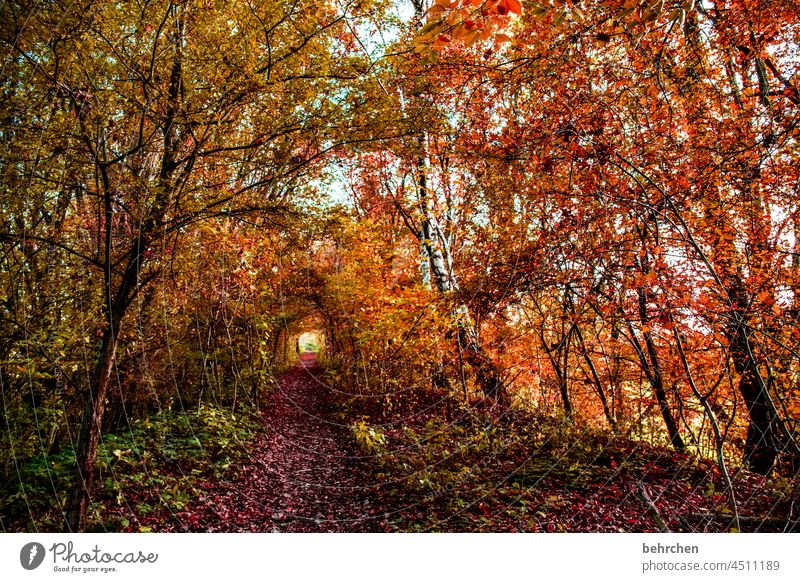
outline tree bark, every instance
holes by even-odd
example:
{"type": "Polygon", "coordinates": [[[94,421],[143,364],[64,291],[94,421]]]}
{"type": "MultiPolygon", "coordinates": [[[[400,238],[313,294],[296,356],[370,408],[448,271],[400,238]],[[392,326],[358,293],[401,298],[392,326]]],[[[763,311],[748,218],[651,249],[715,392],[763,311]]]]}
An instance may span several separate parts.
{"type": "Polygon", "coordinates": [[[570,419],[573,414],[573,410],[569,396],[567,367],[568,359],[568,346],[570,337],[572,333],[572,327],[565,333],[560,342],[550,347],[544,335],[544,326],[540,331],[540,342],[555,372],[564,411],[565,415],[570,419]],[[563,368],[561,362],[562,355],[563,356],[563,368]]]}
{"type": "Polygon", "coordinates": [[[708,400],[708,395],[703,395],[698,388],[695,382],[684,350],[682,341],[677,327],[673,327],[673,336],[675,340],[677,349],[686,374],[687,380],[693,393],[702,405],[711,424],[714,436],[716,454],[718,466],[725,482],[729,501],[729,505],[734,517],[734,525],[737,530],[741,531],[738,508],[732,483],[727,467],[724,456],[724,440],[715,414],[708,400]]]}
{"type": "MultiPolygon", "coordinates": [[[[637,354],[644,373],[649,382],[657,401],[672,446],[678,451],[684,450],[685,446],[676,422],[669,405],[663,383],[663,377],[657,350],[649,331],[642,333],[647,352],[642,348],[631,322],[626,321],[631,341],[637,354]]],[[[642,302],[645,295],[645,291],[639,290],[640,315],[642,302]]],[[[647,325],[648,321],[645,316],[643,320],[643,325],[647,325]]]]}
{"type": "Polygon", "coordinates": [[[616,422],[611,412],[599,375],[589,354],[580,328],[576,324],[575,332],[583,358],[589,368],[596,391],[600,400],[607,420],[612,429],[616,429],[616,422]]]}
{"type": "Polygon", "coordinates": [[[70,531],[81,532],[85,529],[88,506],[91,500],[94,477],[94,466],[101,435],[106,399],[111,378],[121,326],[121,315],[115,317],[104,333],[98,358],[90,380],[90,386],[76,444],[76,481],[73,486],[66,516],[67,526],[70,531]]]}
{"type": "Polygon", "coordinates": [[[779,432],[778,421],[770,404],[766,387],[753,356],[753,348],[750,338],[750,332],[745,313],[747,300],[743,292],[743,283],[735,280],[728,288],[732,309],[729,315],[730,322],[726,330],[734,368],[740,377],[738,388],[746,404],[750,420],[744,448],[744,459],[752,471],[761,474],[767,474],[775,463],[782,440],[779,432]]]}
{"type": "MultiPolygon", "coordinates": [[[[418,207],[421,217],[419,237],[420,242],[422,281],[424,286],[429,287],[433,285],[440,294],[447,294],[457,290],[458,285],[452,269],[452,260],[448,244],[432,214],[427,172],[427,145],[424,131],[417,139],[419,154],[416,161],[417,172],[418,207]]],[[[460,354],[474,370],[476,381],[485,396],[500,402],[504,399],[504,382],[497,366],[486,353],[481,344],[469,314],[468,306],[462,304],[452,312],[457,326],[456,340],[460,354]]],[[[415,16],[420,22],[424,14],[424,5],[422,1],[414,0],[415,16]]],[[[432,380],[435,386],[443,384],[434,373],[432,380]]],[[[434,370],[440,370],[440,361],[434,364],[434,370]]]]}

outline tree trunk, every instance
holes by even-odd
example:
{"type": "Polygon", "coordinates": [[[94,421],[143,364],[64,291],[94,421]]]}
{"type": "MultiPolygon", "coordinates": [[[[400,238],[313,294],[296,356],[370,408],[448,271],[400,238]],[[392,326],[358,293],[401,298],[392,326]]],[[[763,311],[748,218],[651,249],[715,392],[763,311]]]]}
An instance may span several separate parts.
{"type": "MultiPolygon", "coordinates": [[[[421,256],[421,272],[423,285],[429,288],[434,285],[437,291],[442,294],[451,293],[459,288],[452,269],[452,257],[446,240],[432,214],[427,172],[427,162],[428,150],[424,131],[417,136],[418,156],[416,160],[417,170],[418,208],[421,218],[419,237],[421,256]]],[[[485,352],[469,315],[468,307],[462,304],[452,312],[457,325],[456,341],[460,356],[474,369],[476,381],[484,395],[500,403],[504,398],[504,383],[498,367],[485,352]]],[[[421,27],[424,18],[426,7],[424,0],[413,0],[415,27],[421,27]]],[[[433,369],[439,369],[442,362],[436,362],[433,369]]]]}
{"type": "Polygon", "coordinates": [[[592,378],[595,387],[609,425],[614,429],[616,428],[616,423],[609,407],[608,402],[599,375],[589,354],[580,328],[576,324],[575,332],[583,358],[589,368],[592,378]]]}
{"type": "Polygon", "coordinates": [[[644,334],[645,343],[652,362],[652,370],[651,385],[656,396],[659,406],[671,443],[677,452],[685,450],[685,445],[680,434],[677,423],[674,418],[664,388],[663,377],[659,362],[651,336],[648,332],[644,334]]]}
{"type": "Polygon", "coordinates": [[[86,514],[91,500],[94,476],[94,465],[101,434],[107,394],[113,368],[121,324],[122,314],[117,314],[104,333],[97,362],[90,380],[89,392],[86,397],[86,403],[76,445],[76,479],[73,486],[66,516],[67,528],[73,532],[82,532],[86,525],[86,514]]]}
{"type": "MultiPolygon", "coordinates": [[[[651,320],[648,311],[648,306],[651,301],[651,294],[645,286],[638,286],[636,290],[639,321],[642,328],[642,336],[647,352],[646,357],[642,347],[636,336],[632,326],[628,323],[629,330],[645,374],[648,379],[659,406],[671,444],[676,451],[683,451],[685,446],[676,421],[671,411],[664,386],[663,373],[657,349],[650,330],[651,320]]],[[[656,217],[653,213],[650,217],[651,224],[645,223],[637,229],[641,242],[642,247],[641,258],[634,261],[642,275],[649,276],[652,272],[648,247],[648,230],[652,233],[654,245],[660,244],[659,225],[656,217]]]]}
{"type": "Polygon", "coordinates": [[[485,397],[490,398],[497,403],[503,403],[505,399],[505,388],[500,372],[495,364],[485,352],[478,339],[476,331],[469,316],[467,305],[462,305],[456,311],[458,330],[457,334],[458,348],[460,353],[475,372],[476,381],[485,397]]]}
{"type": "Polygon", "coordinates": [[[743,285],[742,281],[735,281],[728,290],[733,309],[730,315],[731,322],[726,331],[735,371],[739,374],[740,378],[738,387],[747,407],[750,420],[744,450],[744,460],[755,473],[766,474],[774,465],[782,440],[779,432],[778,421],[770,404],[767,390],[753,357],[749,328],[745,319],[746,299],[742,291],[743,285]]]}
{"type": "MultiPolygon", "coordinates": [[[[650,384],[659,406],[671,444],[676,451],[683,451],[685,447],[676,422],[672,414],[663,384],[663,378],[658,353],[649,331],[643,333],[647,354],[643,349],[629,320],[627,324],[632,343],[640,361],[644,374],[650,384]]],[[[646,292],[638,289],[639,298],[640,318],[643,303],[646,305],[646,292]]],[[[646,312],[642,320],[643,325],[647,325],[646,312]]]]}
{"type": "MultiPolygon", "coordinates": [[[[722,209],[722,204],[717,199],[705,209],[713,229],[711,261],[706,257],[679,216],[687,232],[687,238],[706,264],[718,283],[728,295],[730,309],[727,314],[729,322],[724,331],[735,370],[740,377],[738,389],[745,402],[750,417],[744,451],[744,460],[755,473],[766,474],[771,470],[783,445],[790,447],[798,454],[797,446],[778,415],[759,369],[760,364],[753,351],[748,313],[751,303],[738,265],[746,263],[751,273],[759,275],[771,272],[773,259],[767,239],[770,228],[770,214],[759,190],[761,166],[766,158],[759,158],[749,164],[741,184],[741,199],[750,219],[745,229],[746,245],[746,262],[734,243],[737,235],[722,209]]],[[[764,60],[756,50],[757,44],[754,34],[750,31],[749,48],[744,41],[736,47],[748,57],[746,67],[752,63],[759,88],[758,99],[766,115],[772,116],[769,99],[770,87],[764,60]]],[[[725,71],[733,100],[731,111],[751,118],[754,130],[757,126],[755,108],[749,111],[744,102],[740,83],[737,78],[734,61],[728,48],[725,54],[725,71]]],[[[685,30],[694,50],[689,56],[699,72],[702,67],[700,29],[695,17],[688,21],[685,30]]],[[[720,26],[719,17],[699,7],[715,28],[720,26]]]]}
{"type": "Polygon", "coordinates": [[[718,466],[725,482],[729,501],[729,506],[734,516],[734,527],[741,532],[738,508],[734,490],[724,457],[724,438],[721,432],[720,427],[713,409],[708,400],[708,394],[703,395],[698,388],[694,380],[682,343],[678,328],[673,326],[673,336],[690,387],[695,396],[701,403],[711,424],[713,432],[718,466]]]}
{"type": "Polygon", "coordinates": [[[573,414],[573,410],[569,396],[568,387],[568,378],[566,366],[568,362],[568,345],[569,339],[572,333],[572,327],[567,331],[560,342],[551,347],[548,344],[544,335],[544,326],[540,331],[540,340],[543,348],[554,370],[558,383],[560,395],[565,414],[570,419],[573,414]],[[564,365],[561,364],[562,350],[563,350],[564,365]]]}

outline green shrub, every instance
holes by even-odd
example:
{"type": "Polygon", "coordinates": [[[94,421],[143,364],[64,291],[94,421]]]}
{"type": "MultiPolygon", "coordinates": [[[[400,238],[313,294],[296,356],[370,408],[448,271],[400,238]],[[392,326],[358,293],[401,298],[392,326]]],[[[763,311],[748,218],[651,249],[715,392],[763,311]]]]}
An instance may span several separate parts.
{"type": "MultiPolygon", "coordinates": [[[[122,516],[129,507],[140,515],[159,510],[181,511],[191,497],[197,480],[209,476],[219,477],[229,472],[232,466],[246,454],[246,446],[260,424],[252,413],[235,414],[225,409],[204,405],[193,411],[164,411],[143,419],[132,421],[127,430],[103,436],[95,462],[97,472],[94,510],[91,517],[95,528],[110,529],[127,528],[130,516],[122,516]]],[[[63,530],[63,514],[75,469],[75,456],[71,446],[56,454],[33,456],[21,463],[15,479],[9,480],[0,487],[0,502],[3,508],[3,525],[8,530],[63,530]]]]}

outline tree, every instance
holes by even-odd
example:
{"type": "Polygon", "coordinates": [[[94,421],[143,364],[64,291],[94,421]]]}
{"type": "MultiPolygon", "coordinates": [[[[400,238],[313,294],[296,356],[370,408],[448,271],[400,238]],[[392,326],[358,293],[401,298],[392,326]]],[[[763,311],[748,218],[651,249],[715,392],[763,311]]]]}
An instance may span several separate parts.
{"type": "MultiPolygon", "coordinates": [[[[76,443],[77,475],[67,519],[70,529],[82,530],[92,492],[94,463],[120,335],[132,302],[160,273],[183,234],[197,222],[211,217],[271,212],[284,206],[303,173],[331,146],[327,133],[338,104],[320,96],[348,73],[352,61],[339,65],[330,59],[337,34],[342,34],[351,7],[302,3],[282,4],[182,2],[59,4],[37,7],[16,3],[4,4],[6,61],[13,62],[16,75],[5,80],[13,101],[11,127],[3,135],[26,157],[24,144],[35,138],[33,130],[43,131],[39,154],[23,166],[7,164],[6,174],[18,172],[30,186],[55,191],[60,211],[96,235],[84,241],[67,232],[41,238],[66,249],[104,282],[93,289],[98,293],[98,334],[93,369],[82,392],[85,408],[76,443]],[[45,100],[37,110],[23,104],[38,97],[45,100]]],[[[21,217],[3,236],[14,245],[34,235],[21,217]]]]}
{"type": "MultiPolygon", "coordinates": [[[[482,116],[502,121],[500,130],[473,131],[466,151],[475,152],[472,159],[493,157],[495,173],[515,173],[518,192],[530,187],[529,199],[559,196],[561,213],[586,214],[593,203],[607,204],[614,214],[609,232],[622,236],[637,229],[645,234],[639,259],[611,265],[618,273],[588,291],[593,304],[624,295],[613,288],[598,302],[597,294],[632,267],[642,275],[636,287],[638,320],[642,335],[638,358],[658,400],[671,440],[679,445],[678,426],[669,409],[660,362],[655,363],[657,334],[668,336],[665,299],[698,286],[715,288],[714,296],[704,295],[675,317],[701,317],[710,326],[705,332],[725,337],[723,359],[729,355],[739,395],[750,414],[744,453],[754,471],[768,472],[782,450],[796,455],[796,443],[776,403],[786,399],[774,392],[777,371],[765,346],[781,350],[789,347],[776,336],[775,318],[781,312],[775,264],[788,265],[778,252],[785,209],[793,206],[790,193],[778,184],[792,183],[793,172],[784,162],[795,158],[790,128],[796,116],[797,90],[786,73],[797,59],[781,47],[792,45],[797,34],[795,7],[780,5],[771,20],[762,18],[764,5],[758,2],[694,3],[617,2],[593,3],[547,2],[525,11],[519,19],[511,18],[508,4],[475,2],[438,3],[428,11],[428,23],[416,39],[418,51],[452,70],[469,71],[483,83],[473,95],[493,94],[482,116]],[[661,256],[663,275],[685,280],[683,290],[671,286],[667,278],[651,276],[655,256],[661,256]],[[644,227],[628,221],[629,216],[650,216],[644,227]],[[495,44],[479,59],[485,41],[495,44]],[[646,241],[661,230],[660,240],[646,241]]],[[[587,238],[587,223],[562,221],[556,240],[587,238]]],[[[586,252],[608,257],[608,240],[586,252]]],[[[628,338],[635,340],[633,322],[628,319],[628,338]]],[[[575,268],[566,262],[569,279],[575,268]]]]}

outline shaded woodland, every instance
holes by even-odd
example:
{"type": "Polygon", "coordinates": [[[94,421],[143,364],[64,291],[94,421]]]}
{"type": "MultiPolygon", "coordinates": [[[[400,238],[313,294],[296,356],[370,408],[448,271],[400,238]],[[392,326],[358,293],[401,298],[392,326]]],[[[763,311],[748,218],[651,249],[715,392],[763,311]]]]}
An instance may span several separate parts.
{"type": "Polygon", "coordinates": [[[796,531],[800,517],[800,156],[800,9],[794,2],[754,0],[695,1],[343,0],[87,0],[38,2],[7,0],[0,10],[0,529],[12,531],[796,531]],[[285,477],[289,472],[340,488],[332,497],[285,477]]]}

